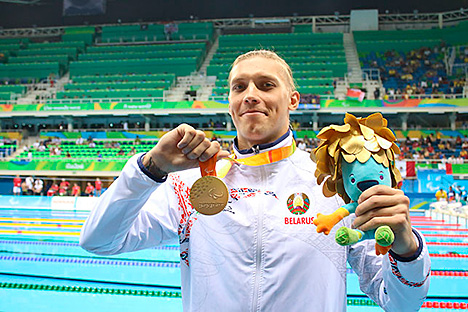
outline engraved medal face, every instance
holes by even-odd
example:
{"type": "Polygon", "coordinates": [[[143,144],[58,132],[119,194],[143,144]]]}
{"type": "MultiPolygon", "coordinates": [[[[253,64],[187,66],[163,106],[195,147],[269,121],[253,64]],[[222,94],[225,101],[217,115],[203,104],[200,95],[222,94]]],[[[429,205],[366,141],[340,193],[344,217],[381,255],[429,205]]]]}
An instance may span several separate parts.
{"type": "Polygon", "coordinates": [[[190,196],[189,198],[192,205],[199,213],[206,215],[212,215],[216,214],[220,212],[224,209],[228,202],[228,191],[227,187],[224,182],[220,179],[216,177],[212,176],[204,176],[196,181],[193,185],[190,191],[190,196]]]}

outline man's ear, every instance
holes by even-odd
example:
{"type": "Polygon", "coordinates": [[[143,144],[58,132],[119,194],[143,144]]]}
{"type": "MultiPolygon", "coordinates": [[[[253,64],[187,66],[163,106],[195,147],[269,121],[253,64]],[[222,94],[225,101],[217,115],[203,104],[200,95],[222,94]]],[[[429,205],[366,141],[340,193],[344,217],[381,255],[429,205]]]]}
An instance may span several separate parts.
{"type": "Polygon", "coordinates": [[[298,107],[300,99],[300,95],[298,91],[293,91],[290,97],[290,102],[288,106],[289,110],[292,111],[296,110],[298,107]]]}

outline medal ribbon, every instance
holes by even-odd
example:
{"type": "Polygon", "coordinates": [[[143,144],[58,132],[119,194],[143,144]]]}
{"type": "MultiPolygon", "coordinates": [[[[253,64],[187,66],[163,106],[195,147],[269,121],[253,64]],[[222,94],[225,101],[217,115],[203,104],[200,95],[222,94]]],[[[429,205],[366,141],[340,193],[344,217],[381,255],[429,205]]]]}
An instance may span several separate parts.
{"type": "Polygon", "coordinates": [[[236,159],[235,154],[233,158],[232,156],[225,159],[229,161],[225,166],[223,166],[217,176],[221,178],[225,177],[231,168],[233,163],[243,164],[249,166],[259,166],[276,162],[284,159],[290,156],[294,153],[296,149],[296,145],[294,139],[291,145],[279,148],[261,153],[253,155],[252,156],[240,159],[236,159]]]}
{"type": "Polygon", "coordinates": [[[217,154],[211,157],[211,158],[204,162],[200,162],[199,160],[199,165],[202,177],[207,176],[217,176],[216,172],[216,168],[217,154]]]}

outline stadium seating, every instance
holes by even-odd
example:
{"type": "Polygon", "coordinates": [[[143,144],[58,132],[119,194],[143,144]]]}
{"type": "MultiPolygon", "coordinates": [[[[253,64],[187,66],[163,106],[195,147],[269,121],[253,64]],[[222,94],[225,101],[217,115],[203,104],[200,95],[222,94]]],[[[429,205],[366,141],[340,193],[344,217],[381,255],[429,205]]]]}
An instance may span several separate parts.
{"type": "Polygon", "coordinates": [[[273,50],[280,54],[290,65],[296,78],[300,78],[298,90],[302,93],[329,94],[333,93],[333,78],[343,76],[347,69],[342,40],[342,34],[335,33],[323,34],[301,33],[293,33],[289,34],[266,34],[244,35],[228,35],[220,36],[218,49],[207,69],[207,74],[217,76],[216,88],[213,89],[213,95],[225,95],[228,91],[227,75],[232,61],[240,54],[255,49],[263,48],[273,50]]]}
{"type": "Polygon", "coordinates": [[[72,79],[76,76],[85,75],[97,75],[120,74],[132,73],[139,74],[172,73],[178,76],[188,75],[192,72],[197,70],[197,67],[201,64],[205,51],[206,43],[181,43],[179,44],[171,44],[132,46],[113,45],[109,46],[99,46],[89,47],[86,52],[81,56],[79,61],[71,62],[70,67],[70,76],[72,79]],[[172,54],[173,49],[180,52],[176,52],[172,54]]]}
{"type": "Polygon", "coordinates": [[[5,64],[0,64],[0,81],[17,82],[15,81],[26,82],[44,79],[51,76],[59,77],[68,71],[68,65],[70,60],[76,60],[78,54],[84,51],[86,44],[84,41],[71,41],[51,42],[33,43],[28,40],[17,40],[16,42],[12,41],[0,41],[0,51],[3,51],[5,64]]]}
{"type": "MultiPolygon", "coordinates": [[[[379,69],[381,78],[386,89],[408,94],[446,94],[461,93],[464,82],[465,73],[455,71],[451,76],[446,70],[445,60],[447,49],[451,46],[464,45],[468,44],[466,33],[468,29],[468,23],[464,22],[454,27],[439,29],[409,30],[401,31],[358,31],[353,33],[360,59],[362,68],[370,68],[379,69]]],[[[465,62],[464,49],[458,49],[459,53],[456,60],[465,62]],[[460,57],[460,51],[464,54],[460,57]]]]}
{"type": "MultiPolygon", "coordinates": [[[[96,159],[101,158],[114,159],[129,158],[130,154],[129,153],[133,147],[137,153],[140,152],[146,152],[149,146],[155,145],[156,141],[147,141],[143,144],[135,145],[133,140],[118,140],[118,147],[105,147],[105,142],[97,140],[95,141],[96,147],[89,147],[88,144],[80,145],[76,145],[74,141],[64,141],[59,146],[61,150],[60,155],[53,155],[49,150],[41,151],[36,150],[31,146],[29,150],[31,151],[31,156],[30,160],[48,160],[67,159],[67,153],[70,153],[70,158],[77,159],[96,159]],[[123,149],[123,155],[118,155],[119,149],[123,149]],[[98,156],[98,151],[102,155],[98,156]]],[[[29,151],[24,151],[16,156],[16,159],[27,159],[29,151]]],[[[49,149],[52,145],[48,145],[49,149]]]]}
{"type": "Polygon", "coordinates": [[[61,37],[62,41],[64,42],[73,41],[78,42],[83,42],[87,45],[91,45],[93,43],[95,35],[95,27],[89,26],[86,26],[82,27],[67,27],[65,28],[65,32],[61,37]]]}
{"type": "Polygon", "coordinates": [[[23,95],[26,91],[26,87],[22,85],[0,85],[0,100],[9,100],[16,97],[23,95]]]}
{"type": "Polygon", "coordinates": [[[165,33],[165,24],[152,24],[103,26],[101,36],[101,42],[111,43],[116,42],[143,42],[154,41],[177,40],[211,40],[214,31],[213,24],[209,22],[200,23],[178,23],[175,31],[171,34],[165,33]]]}

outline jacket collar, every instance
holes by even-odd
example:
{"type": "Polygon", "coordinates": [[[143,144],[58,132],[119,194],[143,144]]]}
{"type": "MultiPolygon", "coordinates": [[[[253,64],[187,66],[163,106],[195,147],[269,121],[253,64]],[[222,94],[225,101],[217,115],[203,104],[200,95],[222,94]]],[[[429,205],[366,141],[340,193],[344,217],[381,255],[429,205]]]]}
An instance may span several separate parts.
{"type": "Polygon", "coordinates": [[[245,158],[257,154],[271,150],[283,147],[292,144],[293,138],[292,131],[288,130],[285,134],[273,142],[262,144],[255,145],[248,149],[240,150],[238,146],[238,141],[237,136],[234,140],[234,144],[233,145],[235,154],[237,158],[245,158]]]}

